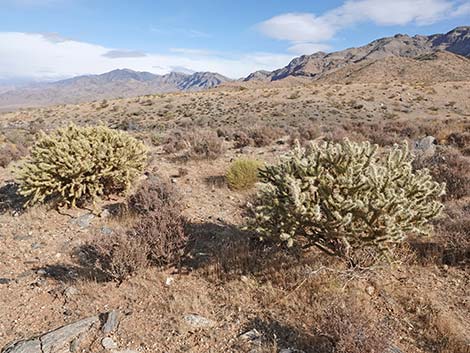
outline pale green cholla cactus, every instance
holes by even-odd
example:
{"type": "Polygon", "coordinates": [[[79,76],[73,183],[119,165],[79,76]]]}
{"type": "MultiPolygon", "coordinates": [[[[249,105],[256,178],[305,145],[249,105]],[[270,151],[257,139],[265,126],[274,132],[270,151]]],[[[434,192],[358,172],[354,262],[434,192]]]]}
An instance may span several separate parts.
{"type": "Polygon", "coordinates": [[[136,177],[142,173],[147,161],[147,150],[144,144],[127,134],[101,126],[97,127],[78,127],[72,124],[67,127],[59,129],[48,135],[43,132],[31,151],[31,154],[18,170],[18,177],[21,195],[28,198],[26,205],[30,205],[43,202],[50,199],[74,207],[78,201],[89,199],[94,200],[101,195],[127,191],[136,177]]]}
{"type": "Polygon", "coordinates": [[[276,165],[266,167],[260,171],[260,181],[264,184],[253,207],[253,215],[248,226],[264,237],[274,237],[286,242],[289,247],[298,240],[310,245],[314,245],[331,254],[347,256],[355,249],[363,247],[371,247],[384,252],[403,240],[409,233],[426,234],[430,231],[429,221],[438,215],[443,207],[439,200],[445,189],[445,185],[433,181],[427,170],[413,172],[411,164],[412,157],[405,142],[401,148],[395,145],[385,156],[378,155],[378,147],[367,142],[356,143],[345,140],[340,143],[323,142],[319,144],[311,144],[306,150],[298,145],[276,165]]]}

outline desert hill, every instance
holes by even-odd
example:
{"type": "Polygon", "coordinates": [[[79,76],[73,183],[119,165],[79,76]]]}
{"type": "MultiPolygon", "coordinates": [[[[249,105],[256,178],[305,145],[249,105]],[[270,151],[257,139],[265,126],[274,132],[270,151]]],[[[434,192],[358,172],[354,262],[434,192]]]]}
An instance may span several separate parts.
{"type": "MultiPolygon", "coordinates": [[[[275,81],[291,77],[304,77],[317,79],[338,69],[351,65],[358,64],[365,61],[369,63],[391,57],[410,58],[422,57],[439,51],[447,51],[462,56],[466,57],[470,56],[470,26],[464,26],[455,28],[455,29],[445,34],[437,34],[429,36],[418,35],[411,37],[407,35],[398,34],[392,37],[382,38],[374,41],[362,47],[348,49],[331,53],[318,52],[311,55],[304,55],[294,59],[285,67],[274,71],[269,74],[265,73],[260,78],[265,81],[275,81]]],[[[245,78],[245,81],[256,80],[261,76],[252,74],[245,78]]]]}
{"type": "Polygon", "coordinates": [[[121,97],[130,97],[142,95],[178,91],[191,91],[211,88],[230,80],[219,74],[207,72],[199,72],[192,74],[173,72],[163,75],[157,75],[147,72],[138,72],[128,69],[118,69],[99,75],[85,75],[50,83],[42,83],[7,91],[0,94],[0,107],[5,110],[20,107],[29,107],[83,102],[121,97]]]}

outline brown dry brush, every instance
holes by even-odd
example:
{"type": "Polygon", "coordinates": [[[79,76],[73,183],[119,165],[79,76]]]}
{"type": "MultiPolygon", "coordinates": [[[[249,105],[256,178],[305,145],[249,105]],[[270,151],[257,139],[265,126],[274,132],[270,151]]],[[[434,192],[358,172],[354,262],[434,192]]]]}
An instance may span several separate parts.
{"type": "Polygon", "coordinates": [[[187,236],[185,230],[185,220],[181,213],[182,209],[180,198],[173,187],[168,183],[154,177],[143,182],[135,194],[128,199],[128,213],[136,217],[135,224],[126,231],[103,238],[89,244],[95,254],[96,259],[95,264],[98,270],[105,274],[109,279],[121,282],[150,265],[161,267],[174,265],[178,265],[187,243],[187,236]]]}

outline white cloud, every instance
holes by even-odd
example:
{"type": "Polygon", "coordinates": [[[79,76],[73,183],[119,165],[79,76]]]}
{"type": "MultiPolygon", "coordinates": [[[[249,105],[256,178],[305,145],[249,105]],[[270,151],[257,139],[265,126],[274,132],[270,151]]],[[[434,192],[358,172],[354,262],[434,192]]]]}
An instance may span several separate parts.
{"type": "Polygon", "coordinates": [[[318,43],[302,42],[296,42],[288,48],[288,51],[299,55],[307,53],[313,53],[321,51],[324,52],[328,51],[331,47],[327,44],[318,43]]]}
{"type": "Polygon", "coordinates": [[[451,14],[455,17],[470,15],[470,2],[466,2],[468,3],[464,3],[455,9],[455,11],[451,14]]]}
{"type": "Polygon", "coordinates": [[[391,1],[377,0],[347,0],[342,5],[319,16],[311,13],[288,13],[273,17],[259,24],[260,31],[269,37],[280,40],[286,40],[292,42],[289,51],[299,53],[312,53],[313,51],[324,50],[328,48],[327,42],[333,38],[337,32],[353,25],[363,22],[371,22],[380,26],[395,25],[404,25],[408,24],[423,25],[431,24],[448,18],[460,16],[470,13],[470,3],[466,2],[462,4],[454,0],[395,0],[391,1]]]}
{"type": "Polygon", "coordinates": [[[306,13],[289,13],[278,16],[276,16],[260,24],[260,29],[262,32],[270,37],[283,40],[298,41],[318,41],[331,38],[334,34],[334,29],[320,17],[316,17],[312,14],[306,13]]]}
{"type": "Polygon", "coordinates": [[[210,71],[217,72],[232,78],[239,78],[259,69],[272,70],[285,65],[292,59],[292,55],[265,53],[252,53],[236,55],[232,54],[222,55],[200,51],[191,53],[182,51],[169,54],[147,53],[120,50],[89,43],[63,38],[56,34],[52,36],[38,33],[0,32],[0,79],[31,78],[37,80],[51,80],[86,74],[96,74],[105,72],[118,68],[125,68],[162,74],[170,72],[176,67],[184,68],[190,71],[210,71]]]}

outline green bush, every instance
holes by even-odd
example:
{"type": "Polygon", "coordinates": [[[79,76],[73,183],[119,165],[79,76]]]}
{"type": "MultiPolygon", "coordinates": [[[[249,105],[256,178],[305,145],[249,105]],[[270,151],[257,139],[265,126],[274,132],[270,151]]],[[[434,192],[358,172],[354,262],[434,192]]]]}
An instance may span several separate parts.
{"type": "Polygon", "coordinates": [[[264,237],[272,237],[286,242],[289,247],[297,240],[305,246],[314,245],[331,254],[351,258],[354,250],[369,248],[385,253],[405,238],[408,233],[427,234],[431,228],[427,223],[439,214],[443,206],[439,201],[439,197],[444,193],[445,185],[433,181],[427,170],[412,171],[412,158],[406,144],[401,148],[396,145],[384,155],[377,155],[377,145],[372,146],[369,142],[354,143],[347,140],[338,143],[324,142],[318,145],[312,143],[306,150],[298,145],[277,165],[264,167],[260,172],[260,180],[264,185],[253,206],[249,228],[258,232],[264,237]]]}
{"type": "Polygon", "coordinates": [[[258,174],[259,170],[262,166],[262,163],[260,161],[249,159],[238,159],[231,164],[226,174],[226,177],[229,187],[234,190],[245,190],[253,187],[258,180],[258,174]]]}
{"type": "Polygon", "coordinates": [[[104,127],[78,127],[73,124],[67,127],[59,129],[49,135],[42,133],[36,144],[32,147],[31,154],[18,171],[18,176],[21,195],[29,198],[27,205],[53,200],[74,207],[76,203],[91,199],[94,201],[100,195],[121,193],[128,190],[134,180],[143,170],[146,164],[147,152],[145,145],[127,134],[104,127]]]}

